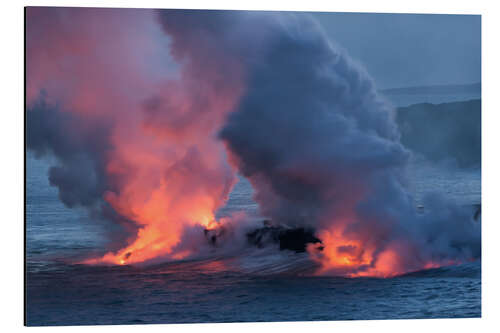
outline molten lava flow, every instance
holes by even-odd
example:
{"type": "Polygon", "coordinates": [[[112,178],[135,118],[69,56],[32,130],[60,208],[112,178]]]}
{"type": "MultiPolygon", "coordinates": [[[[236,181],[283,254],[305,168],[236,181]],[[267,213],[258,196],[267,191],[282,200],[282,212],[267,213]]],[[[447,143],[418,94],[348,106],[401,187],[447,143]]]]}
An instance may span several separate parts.
{"type": "Polygon", "coordinates": [[[178,252],[175,248],[179,243],[185,229],[198,225],[208,229],[212,228],[217,224],[214,213],[225,201],[233,182],[232,173],[223,167],[224,159],[218,161],[207,153],[220,154],[215,147],[204,144],[204,152],[193,148],[175,153],[171,163],[167,157],[156,158],[153,152],[149,157],[144,152],[144,148],[140,147],[143,151],[137,153],[140,158],[136,158],[130,145],[125,151],[117,148],[118,157],[109,165],[108,172],[115,172],[124,168],[129,170],[122,177],[126,179],[119,192],[106,191],[104,198],[120,215],[136,222],[139,226],[136,239],[130,244],[116,253],[108,253],[99,259],[87,262],[92,263],[134,264],[159,257],[168,257],[172,259],[182,259],[191,253],[187,250],[178,252]]]}
{"type": "Polygon", "coordinates": [[[336,222],[334,226],[320,231],[318,235],[322,242],[322,251],[317,251],[316,246],[310,245],[308,251],[313,259],[321,265],[316,274],[321,275],[332,275],[350,277],[372,277],[387,278],[397,276],[417,270],[434,268],[461,263],[456,260],[436,260],[420,258],[416,250],[411,248],[410,239],[402,240],[391,240],[384,246],[380,246],[380,240],[376,238],[375,242],[369,242],[362,232],[355,235],[349,235],[345,232],[349,225],[336,222]]]}
{"type": "Polygon", "coordinates": [[[381,277],[391,277],[404,273],[398,266],[399,259],[396,252],[393,249],[389,248],[378,254],[376,261],[375,258],[375,248],[368,246],[358,239],[351,239],[342,235],[342,230],[337,228],[332,230],[326,230],[320,233],[319,236],[323,243],[323,252],[313,251],[313,247],[308,249],[314,260],[318,261],[321,266],[317,274],[322,275],[326,274],[350,277],[360,277],[364,276],[381,277]]]}
{"type": "Polygon", "coordinates": [[[83,263],[90,264],[97,264],[102,263],[122,265],[140,263],[151,259],[169,254],[171,259],[179,260],[184,258],[191,254],[190,251],[184,251],[172,253],[172,248],[179,243],[181,230],[176,233],[171,233],[172,237],[166,237],[164,231],[151,225],[146,225],[145,227],[139,230],[135,241],[130,245],[116,253],[109,252],[100,258],[89,259],[84,261],[83,263]]]}

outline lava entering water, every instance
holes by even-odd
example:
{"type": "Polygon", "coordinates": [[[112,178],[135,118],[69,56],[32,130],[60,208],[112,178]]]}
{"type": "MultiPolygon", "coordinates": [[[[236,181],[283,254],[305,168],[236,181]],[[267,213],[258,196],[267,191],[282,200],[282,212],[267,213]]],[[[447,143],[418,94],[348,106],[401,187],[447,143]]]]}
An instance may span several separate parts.
{"type": "Polygon", "coordinates": [[[323,242],[324,251],[309,250],[311,257],[322,265],[320,273],[348,276],[392,276],[409,271],[480,256],[480,227],[471,224],[469,213],[441,200],[429,201],[430,214],[419,215],[404,185],[404,174],[410,153],[401,145],[390,107],[380,98],[370,77],[346,55],[334,48],[317,23],[308,14],[252,12],[74,8],[29,8],[26,13],[27,145],[37,156],[51,154],[57,159],[49,174],[51,184],[58,187],[61,200],[69,207],[82,206],[88,208],[93,218],[107,223],[110,241],[109,252],[100,257],[88,259],[85,263],[134,264],[161,258],[172,260],[184,258],[197,250],[186,241],[192,229],[210,229],[216,227],[215,214],[225,203],[239,172],[251,181],[262,214],[277,222],[298,227],[313,227],[323,242]]]}

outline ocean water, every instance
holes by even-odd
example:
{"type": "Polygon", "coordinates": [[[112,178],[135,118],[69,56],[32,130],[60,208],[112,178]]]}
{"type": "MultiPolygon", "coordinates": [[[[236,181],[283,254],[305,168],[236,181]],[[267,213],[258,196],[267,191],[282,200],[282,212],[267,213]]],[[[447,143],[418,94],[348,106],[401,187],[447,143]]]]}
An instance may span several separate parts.
{"type": "MultiPolygon", "coordinates": [[[[101,248],[105,242],[101,225],[90,218],[85,211],[66,208],[58,199],[57,190],[49,185],[47,178],[49,162],[34,159],[29,153],[27,160],[26,253],[26,323],[31,326],[50,325],[229,322],[382,319],[481,317],[481,263],[476,262],[418,272],[390,279],[364,278],[314,277],[304,274],[310,267],[306,255],[271,250],[268,254],[254,250],[234,258],[218,258],[170,263],[147,267],[95,267],[73,264],[71,258],[101,248]],[[229,262],[245,258],[243,269],[236,271],[223,269],[229,262]]],[[[426,190],[436,190],[464,205],[481,204],[481,173],[479,169],[464,169],[436,167],[424,164],[414,164],[409,169],[409,188],[414,194],[417,206],[426,190]]],[[[251,216],[258,216],[258,206],[251,200],[252,188],[243,178],[235,187],[226,206],[217,215],[223,216],[235,211],[244,211],[251,216]]]]}
{"type": "Polygon", "coordinates": [[[316,277],[277,275],[256,275],[231,272],[211,272],[205,269],[197,270],[185,264],[172,268],[168,266],[146,269],[135,269],[131,267],[90,267],[61,265],[48,272],[28,273],[28,304],[27,317],[29,325],[84,325],[107,324],[174,323],[282,321],[396,319],[471,317],[479,317],[481,313],[481,289],[479,264],[475,263],[455,267],[443,268],[391,279],[316,277]]]}

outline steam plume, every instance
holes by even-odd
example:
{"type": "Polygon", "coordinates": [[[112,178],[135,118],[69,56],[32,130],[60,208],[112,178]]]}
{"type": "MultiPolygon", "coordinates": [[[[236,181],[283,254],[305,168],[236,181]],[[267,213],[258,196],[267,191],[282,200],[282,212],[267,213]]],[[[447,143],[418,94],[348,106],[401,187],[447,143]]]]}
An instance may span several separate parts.
{"type": "Polygon", "coordinates": [[[410,153],[401,145],[391,109],[377,94],[372,80],[363,70],[330,43],[316,23],[306,15],[285,15],[268,29],[268,42],[265,49],[259,53],[259,60],[249,63],[246,94],[241,98],[237,111],[231,114],[220,135],[230,150],[232,159],[240,172],[249,179],[256,191],[255,199],[259,204],[262,214],[280,223],[314,227],[324,242],[325,252],[316,258],[322,262],[324,271],[348,276],[369,275],[386,276],[436,265],[478,257],[480,250],[479,226],[471,224],[470,212],[436,198],[429,202],[426,215],[418,215],[414,208],[414,202],[404,186],[404,174],[410,153]]]}
{"type": "Polygon", "coordinates": [[[306,14],[283,13],[167,10],[57,9],[29,8],[27,15],[27,56],[28,147],[40,155],[52,153],[59,163],[50,170],[51,183],[59,188],[61,200],[69,206],[81,205],[107,213],[108,220],[126,227],[128,238],[122,241],[121,249],[88,262],[137,263],[163,256],[173,259],[185,257],[191,251],[182,246],[183,236],[194,226],[213,227],[215,211],[223,205],[234,183],[236,169],[251,181],[262,214],[286,225],[314,227],[324,246],[324,252],[310,250],[311,257],[322,264],[322,272],[350,276],[370,275],[389,276],[413,270],[480,257],[480,225],[471,223],[468,212],[439,198],[430,198],[424,215],[416,213],[411,196],[404,187],[405,170],[410,154],[401,144],[391,109],[377,94],[373,82],[365,71],[331,43],[314,20],[306,14]]]}
{"type": "Polygon", "coordinates": [[[131,263],[142,262],[161,255],[179,258],[189,254],[174,251],[185,228],[195,225],[209,226],[214,220],[214,213],[224,202],[234,182],[234,173],[227,163],[223,146],[215,139],[225,114],[230,111],[241,91],[241,81],[236,74],[225,80],[224,70],[237,72],[237,68],[226,62],[217,66],[205,66],[203,59],[223,59],[219,49],[204,49],[205,53],[185,51],[184,36],[180,33],[167,36],[158,19],[158,12],[150,10],[43,8],[28,8],[27,13],[27,117],[28,147],[39,156],[49,153],[57,157],[57,164],[50,169],[51,183],[58,187],[61,200],[69,206],[80,205],[99,212],[113,225],[125,226],[126,237],[119,237],[121,250],[88,262],[131,263]]]}

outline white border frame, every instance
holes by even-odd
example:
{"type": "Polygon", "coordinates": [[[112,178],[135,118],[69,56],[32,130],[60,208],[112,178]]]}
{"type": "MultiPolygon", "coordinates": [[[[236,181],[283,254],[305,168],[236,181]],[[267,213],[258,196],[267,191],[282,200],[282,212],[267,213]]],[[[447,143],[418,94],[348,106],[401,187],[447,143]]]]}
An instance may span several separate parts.
{"type": "Polygon", "coordinates": [[[291,331],[296,332],[333,330],[355,332],[393,332],[451,331],[456,332],[493,331],[495,326],[500,328],[499,311],[500,285],[498,251],[500,232],[500,215],[497,210],[494,191],[500,188],[499,176],[495,173],[500,169],[497,143],[500,143],[498,126],[500,109],[498,101],[497,81],[500,76],[498,63],[500,59],[498,37],[500,26],[499,5],[494,1],[421,0],[417,1],[388,0],[364,1],[359,0],[331,1],[310,0],[306,1],[287,0],[271,1],[255,0],[241,3],[219,0],[204,1],[178,0],[172,1],[150,0],[136,1],[116,0],[84,1],[72,0],[48,1],[23,1],[3,2],[0,13],[2,56],[1,81],[2,105],[0,137],[2,157],[0,190],[1,242],[0,263],[2,272],[1,287],[1,326],[14,331],[23,329],[68,332],[86,332],[90,327],[68,327],[24,328],[23,323],[23,246],[24,218],[23,185],[24,181],[23,164],[24,148],[23,144],[24,62],[23,36],[24,32],[24,6],[65,6],[110,7],[227,9],[357,12],[477,14],[482,14],[482,83],[483,161],[482,165],[483,179],[482,189],[483,223],[482,319],[385,320],[371,321],[292,322],[282,323],[156,325],[126,326],[91,326],[93,332],[131,332],[137,330],[187,332],[201,330],[208,332],[254,332],[262,329],[291,331]]]}

